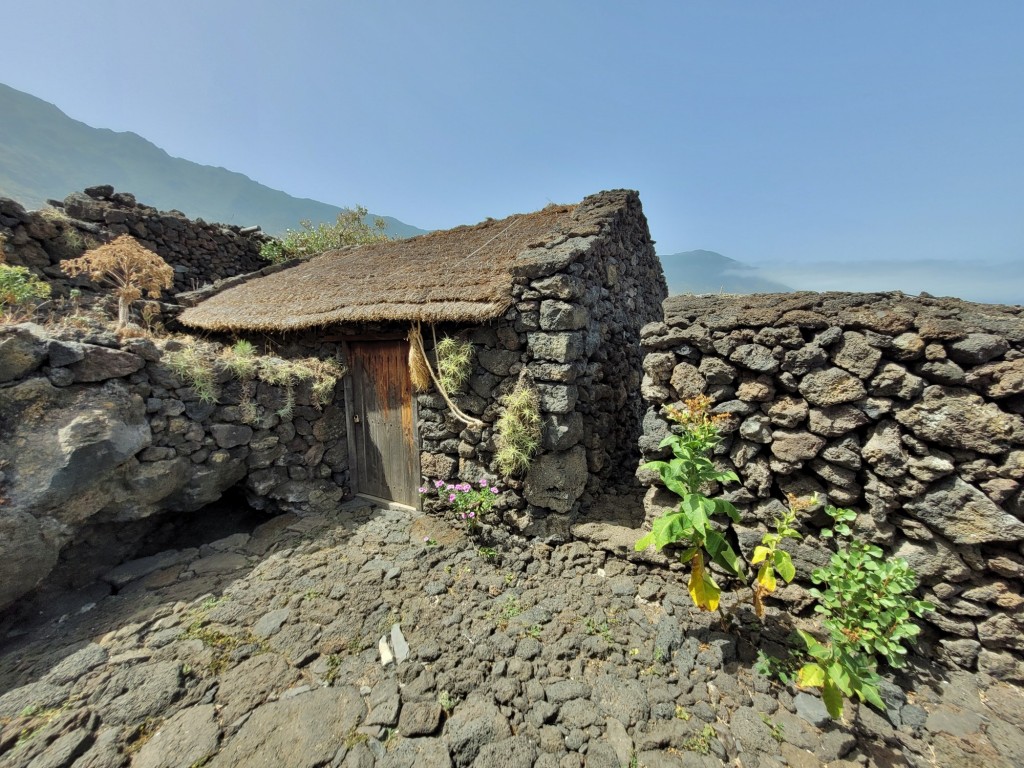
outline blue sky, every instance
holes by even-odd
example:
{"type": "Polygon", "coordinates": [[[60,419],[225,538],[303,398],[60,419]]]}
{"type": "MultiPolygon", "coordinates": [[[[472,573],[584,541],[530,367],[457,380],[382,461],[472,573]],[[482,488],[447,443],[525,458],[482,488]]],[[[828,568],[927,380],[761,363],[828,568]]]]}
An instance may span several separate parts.
{"type": "Polygon", "coordinates": [[[1014,0],[699,2],[416,1],[255,3],[183,0],[172,3],[49,1],[5,8],[5,38],[0,50],[0,81],[49,101],[89,125],[137,132],[174,155],[239,171],[274,188],[340,205],[360,204],[423,228],[443,228],[575,200],[602,188],[638,188],[661,254],[705,248],[753,265],[795,287],[889,288],[1024,303],[1024,3],[1014,0]]]}

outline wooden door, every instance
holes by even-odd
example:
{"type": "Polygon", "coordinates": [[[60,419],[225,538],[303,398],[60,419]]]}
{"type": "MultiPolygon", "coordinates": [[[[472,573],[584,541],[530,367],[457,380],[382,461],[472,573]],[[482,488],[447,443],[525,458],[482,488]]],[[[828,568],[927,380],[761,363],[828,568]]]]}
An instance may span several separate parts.
{"type": "Polygon", "coordinates": [[[418,506],[419,466],[410,376],[408,366],[409,343],[404,340],[352,341],[347,344],[350,383],[349,425],[354,473],[354,492],[414,507],[418,506]]]}

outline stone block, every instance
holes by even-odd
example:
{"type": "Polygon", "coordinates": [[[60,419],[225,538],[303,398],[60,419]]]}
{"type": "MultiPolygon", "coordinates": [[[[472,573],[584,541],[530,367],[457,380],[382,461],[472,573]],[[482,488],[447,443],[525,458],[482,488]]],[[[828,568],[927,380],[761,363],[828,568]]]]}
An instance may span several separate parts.
{"type": "Polygon", "coordinates": [[[557,300],[549,299],[541,302],[540,307],[540,328],[544,331],[561,331],[578,330],[586,327],[589,321],[589,312],[585,307],[557,300]]]}
{"type": "Polygon", "coordinates": [[[570,363],[583,357],[586,346],[585,336],[578,332],[551,332],[547,333],[528,333],[528,346],[531,356],[538,359],[564,363],[570,363]]]}

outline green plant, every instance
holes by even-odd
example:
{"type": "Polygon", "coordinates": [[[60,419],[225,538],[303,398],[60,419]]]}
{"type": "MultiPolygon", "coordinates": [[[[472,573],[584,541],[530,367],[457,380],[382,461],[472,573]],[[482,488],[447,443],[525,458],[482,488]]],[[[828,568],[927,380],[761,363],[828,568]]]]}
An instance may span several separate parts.
{"type": "Polygon", "coordinates": [[[214,358],[211,353],[197,342],[193,341],[184,345],[179,349],[168,352],[163,356],[163,363],[193,390],[198,398],[205,403],[216,403],[218,395],[214,358]]]}
{"type": "Polygon", "coordinates": [[[354,209],[344,209],[338,213],[336,220],[333,224],[322,223],[314,225],[309,219],[301,221],[299,230],[287,230],[283,237],[263,244],[260,253],[263,258],[275,264],[297,258],[309,258],[329,250],[350,246],[389,240],[385,233],[386,223],[383,219],[378,218],[370,225],[365,220],[367,213],[366,209],[358,206],[354,209]]]}
{"type": "Polygon", "coordinates": [[[714,728],[711,724],[706,724],[700,732],[684,741],[682,745],[684,750],[696,752],[702,755],[706,755],[710,754],[712,740],[716,738],[717,734],[714,728]]]}
{"type": "Polygon", "coordinates": [[[769,678],[775,678],[787,685],[795,682],[797,673],[800,665],[794,657],[779,658],[767,654],[759,649],[754,668],[757,673],[769,678]]]}
{"type": "Polygon", "coordinates": [[[243,380],[255,377],[258,368],[257,361],[257,352],[255,347],[251,342],[244,340],[238,340],[229,348],[223,349],[222,354],[226,366],[237,379],[243,380]]]}
{"type": "Polygon", "coordinates": [[[218,395],[217,379],[220,371],[226,371],[243,383],[240,407],[244,419],[250,423],[256,420],[257,412],[252,400],[253,388],[250,384],[257,380],[285,389],[285,401],[277,413],[284,418],[290,418],[295,401],[295,386],[304,381],[311,382],[311,403],[321,409],[330,399],[339,378],[344,375],[344,370],[335,360],[311,358],[288,360],[272,356],[257,355],[254,345],[247,341],[240,341],[216,354],[212,345],[191,340],[179,349],[165,354],[163,360],[168,367],[192,388],[203,402],[216,402],[218,395]]]}
{"type": "Polygon", "coordinates": [[[290,418],[295,401],[294,387],[302,381],[311,381],[311,400],[314,407],[322,408],[330,399],[339,378],[343,375],[344,371],[337,362],[331,359],[306,358],[295,360],[287,360],[271,356],[264,356],[259,359],[256,370],[256,375],[260,380],[272,385],[285,387],[285,402],[277,413],[284,419],[290,418]]]}
{"type": "MultiPolygon", "coordinates": [[[[455,484],[438,479],[425,486],[421,486],[418,490],[421,495],[435,494],[441,502],[449,506],[456,519],[466,524],[468,533],[475,534],[480,532],[483,518],[493,507],[501,491],[497,485],[491,485],[487,478],[481,478],[476,487],[464,482],[455,484]]],[[[491,556],[496,556],[497,552],[493,550],[491,556]]],[[[481,553],[485,558],[488,554],[484,554],[481,547],[481,553]]]]}
{"type": "Polygon", "coordinates": [[[450,337],[445,337],[438,342],[435,349],[435,354],[437,362],[437,372],[440,383],[449,394],[462,390],[469,378],[472,368],[473,347],[471,343],[450,337]]]}
{"type": "Polygon", "coordinates": [[[458,698],[454,696],[447,690],[441,690],[438,694],[437,699],[438,703],[442,708],[446,714],[450,714],[454,709],[458,702],[458,698]]]}
{"type": "Polygon", "coordinates": [[[615,612],[606,610],[604,617],[600,618],[588,617],[584,619],[584,629],[588,635],[597,635],[603,638],[609,645],[614,644],[615,640],[612,634],[612,627],[619,624],[620,620],[616,618],[615,612]]]}
{"type": "Polygon", "coordinates": [[[360,744],[367,742],[369,738],[368,734],[358,731],[354,726],[346,735],[342,742],[346,749],[350,750],[360,744]]]}
{"type": "Polygon", "coordinates": [[[542,636],[543,628],[538,624],[534,624],[527,628],[524,632],[525,635],[530,637],[534,639],[538,639],[542,636]]]}
{"type": "Polygon", "coordinates": [[[499,555],[498,549],[491,547],[482,546],[477,549],[477,554],[486,560],[496,560],[499,555]]]}
{"type": "Polygon", "coordinates": [[[510,596],[506,598],[500,612],[500,618],[506,623],[510,620],[520,615],[524,610],[520,601],[515,596],[510,596]]]}
{"type": "Polygon", "coordinates": [[[914,599],[912,594],[918,583],[914,574],[903,558],[887,558],[879,547],[853,538],[849,523],[857,517],[853,511],[829,506],[825,511],[834,519],[834,528],[821,531],[824,538],[843,537],[849,541],[831,556],[829,564],[812,572],[812,582],[825,588],[812,588],[811,593],[818,601],[815,611],[821,615],[830,639],[825,644],[806,631],[798,631],[811,660],[800,668],[796,681],[800,687],[822,688],[822,697],[831,716],[841,717],[844,697],[855,696],[881,710],[885,708],[878,691],[877,661],[882,660],[894,668],[905,666],[906,644],[914,641],[921,630],[910,617],[920,617],[935,608],[930,602],[914,599]]]}
{"type": "Polygon", "coordinates": [[[541,431],[540,424],[539,396],[536,389],[527,382],[520,380],[512,391],[501,399],[504,411],[495,424],[495,437],[497,449],[496,462],[498,470],[506,476],[524,473],[528,469],[532,458],[540,446],[541,431]]]}
{"type": "Polygon", "coordinates": [[[764,617],[764,597],[774,592],[777,586],[776,573],[787,583],[792,582],[796,572],[789,553],[779,548],[779,544],[785,539],[798,539],[802,537],[795,527],[797,512],[807,507],[809,503],[790,495],[788,508],[775,519],[775,532],[768,531],[763,535],[761,545],[755,547],[751,561],[752,566],[760,564],[753,588],[753,603],[758,617],[764,617]]]}
{"type": "Polygon", "coordinates": [[[159,298],[162,290],[170,288],[173,284],[174,270],[159,255],[146,248],[129,235],[122,235],[111,242],[89,251],[79,258],[66,260],[61,263],[62,269],[69,275],[87,274],[91,280],[113,284],[118,300],[118,328],[128,325],[130,305],[145,294],[153,298],[159,298]]]}
{"type": "Polygon", "coordinates": [[[42,280],[25,267],[13,266],[0,263],[0,317],[13,320],[19,319],[26,311],[30,315],[36,301],[48,297],[50,293],[50,285],[42,280]]]}
{"type": "Polygon", "coordinates": [[[760,717],[762,721],[768,728],[773,739],[779,743],[784,742],[784,725],[774,722],[769,716],[764,713],[760,713],[760,717]]]}
{"type": "Polygon", "coordinates": [[[716,483],[738,482],[735,472],[718,470],[710,458],[711,452],[720,439],[717,424],[719,417],[710,414],[710,398],[698,396],[685,401],[683,409],[666,406],[666,415],[681,428],[662,439],[661,446],[672,448],[673,458],[668,461],[651,461],[642,466],[658,471],[664,485],[682,499],[678,507],[654,520],[651,532],[636,542],[635,549],[640,552],[653,544],[658,551],[669,545],[679,545],[685,548],[679,555],[680,562],[689,563],[691,568],[688,590],[695,605],[702,610],[717,610],[722,591],[706,567],[704,554],[734,577],[741,575],[743,568],[737,555],[722,533],[712,526],[711,518],[717,514],[725,514],[735,522],[739,522],[739,513],[730,502],[705,496],[704,489],[716,483]]]}
{"type": "Polygon", "coordinates": [[[337,654],[331,654],[327,657],[326,668],[324,678],[328,685],[333,685],[340,671],[341,663],[341,656],[337,654]]]}

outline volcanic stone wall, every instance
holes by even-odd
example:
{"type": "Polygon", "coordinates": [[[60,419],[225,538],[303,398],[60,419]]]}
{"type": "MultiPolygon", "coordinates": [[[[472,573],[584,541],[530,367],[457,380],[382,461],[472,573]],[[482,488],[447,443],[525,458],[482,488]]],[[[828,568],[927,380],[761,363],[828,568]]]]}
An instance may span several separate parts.
{"type": "Polygon", "coordinates": [[[456,399],[461,408],[489,425],[483,428],[467,428],[452,417],[440,396],[434,392],[418,395],[419,432],[422,443],[421,468],[425,477],[475,482],[481,475],[500,476],[494,461],[496,449],[493,425],[500,413],[500,399],[523,377],[538,389],[543,427],[541,448],[523,479],[509,481],[516,498],[505,512],[505,523],[532,536],[567,537],[572,517],[606,487],[627,480],[636,464],[643,406],[638,391],[643,368],[639,340],[641,326],[660,315],[659,304],[668,293],[637,193],[625,193],[625,206],[609,192],[608,217],[602,231],[575,236],[528,254],[515,278],[514,303],[502,319],[460,332],[475,345],[475,368],[465,393],[456,399]]]}
{"type": "MultiPolygon", "coordinates": [[[[927,618],[933,631],[934,651],[949,664],[1024,679],[1024,334],[1022,308],[972,304],[953,299],[913,298],[897,294],[798,294],[751,296],[675,296],[665,302],[665,320],[644,327],[644,398],[647,404],[642,451],[648,460],[662,455],[657,446],[669,428],[660,407],[702,393],[713,398],[715,412],[726,415],[716,459],[722,467],[736,470],[741,482],[723,491],[743,512],[743,523],[732,527],[748,556],[788,494],[818,494],[833,504],[858,510],[856,532],[909,562],[922,580],[924,596],[938,606],[927,618]]],[[[779,592],[783,599],[805,608],[809,571],[826,563],[831,553],[814,537],[788,546],[800,573],[799,583],[779,592]]],[[[647,470],[640,477],[651,486],[644,501],[649,520],[676,502],[647,470]]],[[[811,535],[829,520],[820,513],[802,522],[811,535]]]]}
{"type": "Polygon", "coordinates": [[[62,260],[80,256],[86,250],[123,234],[130,234],[175,268],[173,293],[194,289],[219,279],[252,272],[268,264],[260,256],[260,248],[269,238],[258,231],[188,219],[179,211],[162,212],[137,202],[130,193],[118,193],[108,185],[87,188],[84,193],[72,193],[63,202],[51,201],[54,207],[44,211],[27,211],[14,200],[0,197],[0,228],[7,263],[30,268],[36,274],[49,280],[58,294],[64,294],[69,286],[89,289],[92,285],[83,279],[72,280],[62,272],[59,265],[62,260]]]}
{"type": "MultiPolygon", "coordinates": [[[[172,340],[131,339],[122,343],[109,333],[87,333],[79,338],[55,338],[38,325],[24,324],[0,329],[0,529],[0,608],[30,590],[54,570],[74,545],[88,544],[94,552],[89,562],[104,571],[132,552],[147,526],[133,524],[198,510],[220,498],[230,487],[242,487],[256,509],[332,512],[348,491],[348,456],[340,382],[333,403],[321,410],[311,406],[309,385],[297,385],[290,413],[281,411],[288,397],[285,388],[260,382],[243,385],[226,374],[220,377],[217,403],[205,402],[165,364],[165,354],[182,345],[172,340]],[[246,421],[242,407],[244,385],[255,409],[255,419],[246,421]]],[[[72,578],[79,583],[96,576],[85,563],[72,578]]],[[[319,348],[320,356],[332,356],[334,348],[319,348]]]]}

